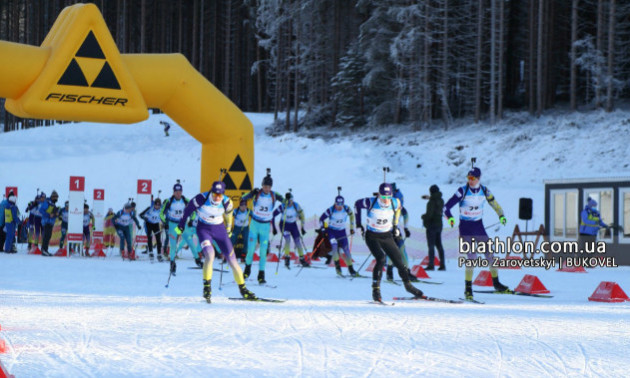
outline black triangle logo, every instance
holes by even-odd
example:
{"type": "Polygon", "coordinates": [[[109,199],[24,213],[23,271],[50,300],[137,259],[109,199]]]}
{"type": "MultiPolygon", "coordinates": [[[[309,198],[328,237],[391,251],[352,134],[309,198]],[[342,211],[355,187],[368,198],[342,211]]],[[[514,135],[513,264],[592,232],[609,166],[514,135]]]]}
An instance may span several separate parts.
{"type": "Polygon", "coordinates": [[[240,187],[239,186],[239,190],[252,190],[252,185],[248,174],[247,174],[244,179],[240,187]]]}
{"type": "Polygon", "coordinates": [[[234,161],[229,170],[229,171],[234,172],[246,172],[246,169],[239,154],[237,156],[234,161]]]}
{"type": "Polygon", "coordinates": [[[223,179],[223,183],[224,182],[226,186],[226,190],[235,190],[237,189],[232,179],[229,174],[230,173],[226,173],[226,175],[223,179]]]}
{"type": "Polygon", "coordinates": [[[106,61],[98,76],[91,85],[91,87],[95,87],[109,89],[121,89],[119,84],[111,68],[106,61]]]}
{"type": "Polygon", "coordinates": [[[88,87],[87,81],[77,61],[73,58],[60,79],[57,84],[60,85],[68,85],[88,87]]]}
{"type": "Polygon", "coordinates": [[[101,59],[105,59],[105,56],[92,31],[90,30],[89,34],[88,34],[75,56],[78,57],[90,58],[101,59]]]}

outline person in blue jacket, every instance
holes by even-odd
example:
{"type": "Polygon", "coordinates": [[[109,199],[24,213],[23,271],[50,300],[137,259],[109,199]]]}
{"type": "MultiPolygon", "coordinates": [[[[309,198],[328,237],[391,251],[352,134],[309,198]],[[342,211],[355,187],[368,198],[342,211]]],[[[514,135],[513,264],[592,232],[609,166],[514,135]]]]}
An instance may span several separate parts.
{"type": "Polygon", "coordinates": [[[580,216],[580,222],[578,240],[578,244],[582,252],[587,249],[591,251],[595,251],[595,244],[597,237],[600,228],[609,228],[601,219],[601,215],[597,209],[597,202],[593,199],[589,197],[587,203],[580,216]]]}
{"type": "Polygon", "coordinates": [[[58,217],[59,208],[55,205],[58,199],[58,194],[54,189],[51,193],[50,197],[45,200],[40,204],[39,208],[39,212],[41,215],[41,222],[43,230],[42,249],[41,248],[42,255],[47,256],[52,256],[48,251],[49,244],[52,234],[52,230],[55,222],[58,217]]]}
{"type": "Polygon", "coordinates": [[[2,224],[3,231],[6,233],[6,238],[4,244],[4,251],[7,253],[13,253],[13,245],[17,227],[19,220],[19,211],[16,205],[16,197],[11,190],[8,197],[1,206],[3,209],[2,214],[0,214],[0,224],[2,224]]]}

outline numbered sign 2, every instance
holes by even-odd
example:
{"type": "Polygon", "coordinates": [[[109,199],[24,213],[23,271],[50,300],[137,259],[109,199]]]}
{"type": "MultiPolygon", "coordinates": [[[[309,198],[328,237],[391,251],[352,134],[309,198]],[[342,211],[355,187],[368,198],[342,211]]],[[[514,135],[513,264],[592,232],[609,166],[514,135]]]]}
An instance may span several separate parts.
{"type": "Polygon", "coordinates": [[[104,189],[94,189],[94,195],[93,199],[96,201],[103,201],[104,199],[104,189]]]}
{"type": "Polygon", "coordinates": [[[152,181],[150,180],[143,180],[139,179],[138,181],[137,188],[137,193],[140,194],[151,194],[152,190],[152,181]]]}
{"type": "Polygon", "coordinates": [[[72,191],[77,191],[82,192],[84,191],[85,183],[85,178],[80,176],[71,176],[70,179],[70,184],[69,189],[72,193],[72,191]]]}
{"type": "Polygon", "coordinates": [[[9,193],[13,192],[13,193],[17,198],[18,196],[18,188],[16,187],[6,187],[5,192],[5,197],[7,197],[8,199],[9,193]]]}

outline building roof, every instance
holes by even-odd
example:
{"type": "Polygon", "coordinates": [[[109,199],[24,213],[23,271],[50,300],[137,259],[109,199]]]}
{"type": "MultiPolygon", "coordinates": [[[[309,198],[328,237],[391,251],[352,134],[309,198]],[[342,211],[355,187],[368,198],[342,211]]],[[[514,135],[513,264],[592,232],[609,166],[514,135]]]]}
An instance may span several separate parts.
{"type": "Polygon", "coordinates": [[[625,182],[630,183],[630,177],[602,177],[598,178],[586,178],[564,179],[559,179],[543,180],[544,185],[551,184],[572,184],[595,183],[604,183],[621,182],[625,182]]]}

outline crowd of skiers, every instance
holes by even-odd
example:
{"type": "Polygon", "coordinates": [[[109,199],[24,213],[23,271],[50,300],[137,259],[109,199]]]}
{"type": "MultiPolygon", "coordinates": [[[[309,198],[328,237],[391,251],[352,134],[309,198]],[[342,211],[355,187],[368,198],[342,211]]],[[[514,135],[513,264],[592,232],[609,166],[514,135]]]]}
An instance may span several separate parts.
{"type": "MultiPolygon", "coordinates": [[[[218,252],[230,266],[244,298],[254,299],[255,295],[245,287],[245,281],[252,273],[252,264],[257,246],[260,257],[257,279],[258,284],[266,284],[265,272],[270,233],[276,236],[279,228],[281,235],[280,249],[284,252],[283,259],[288,268],[292,241],[299,256],[300,263],[304,268],[309,266],[304,243],[304,211],[290,191],[283,195],[272,190],[273,182],[269,170],[259,187],[241,196],[237,207],[225,193],[225,183],[217,180],[208,192],[199,193],[190,200],[183,195],[183,188],[179,181],[173,186],[173,194],[165,200],[152,197],[150,205],[138,214],[145,224],[139,222],[134,201],[127,202],[117,213],[111,207],[106,214],[103,241],[105,249],[114,247],[114,235],[119,236],[121,256],[134,259],[133,225],[147,234],[147,252],[152,261],[156,250],[157,260],[170,262],[169,277],[176,275],[176,254],[185,243],[197,265],[203,269],[203,295],[209,303],[211,296],[212,262],[218,252]],[[237,258],[244,260],[245,266],[242,271],[237,258]]],[[[321,213],[312,256],[322,255],[334,263],[337,274],[343,276],[341,261],[345,262],[350,276],[359,276],[352,263],[352,239],[358,229],[375,260],[372,276],[373,300],[381,301],[380,289],[383,267],[386,267],[386,280],[394,280],[392,271],[396,268],[406,290],[416,297],[423,297],[423,292],[410,283],[417,280],[409,269],[409,260],[405,246],[405,239],[411,236],[407,226],[409,215],[404,205],[404,196],[395,183],[383,182],[374,195],[359,199],[350,206],[341,194],[341,187],[332,205],[321,213]]],[[[440,265],[437,270],[445,270],[444,250],[441,241],[442,221],[445,217],[452,228],[456,223],[450,209],[459,204],[459,235],[465,241],[484,241],[488,239],[482,222],[483,206],[486,201],[496,212],[502,224],[506,223],[503,211],[488,188],[480,184],[481,172],[479,168],[473,168],[468,172],[466,185],[460,187],[445,204],[437,184],[431,186],[425,213],[421,216],[427,235],[429,262],[425,269],[434,271],[434,255],[437,248],[440,265]]],[[[29,249],[41,246],[41,255],[50,256],[49,245],[53,227],[58,218],[61,222],[61,235],[59,247],[63,247],[68,227],[68,201],[63,208],[57,207],[58,195],[54,189],[49,196],[42,192],[26,207],[29,249]]],[[[20,219],[14,196],[11,192],[1,205],[0,225],[6,237],[2,246],[8,252],[15,251],[14,239],[20,219]]],[[[85,203],[83,223],[83,245],[89,249],[91,236],[96,221],[85,203]]],[[[465,268],[465,299],[472,299],[472,268],[465,268]]],[[[497,270],[490,268],[496,291],[510,291],[498,281],[497,270]]],[[[495,257],[488,252],[484,257],[490,261],[495,257]]]]}

